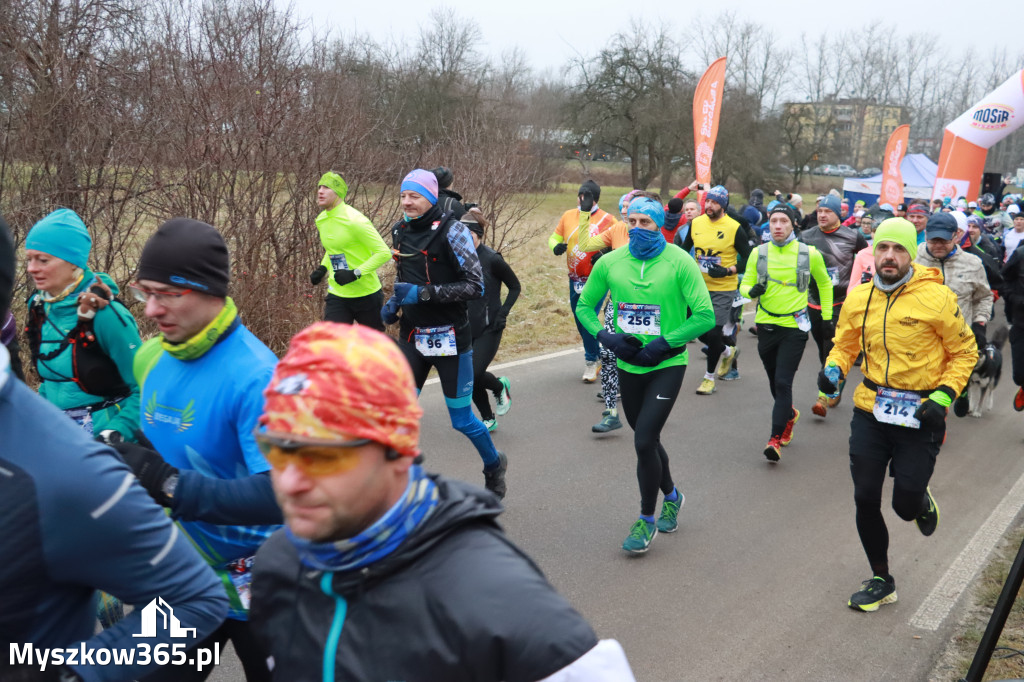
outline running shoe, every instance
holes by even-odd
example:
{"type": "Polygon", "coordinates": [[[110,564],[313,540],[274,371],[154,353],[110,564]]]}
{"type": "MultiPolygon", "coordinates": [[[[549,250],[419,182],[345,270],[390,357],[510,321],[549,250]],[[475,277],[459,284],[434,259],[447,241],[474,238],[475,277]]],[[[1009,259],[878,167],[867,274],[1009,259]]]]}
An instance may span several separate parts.
{"type": "Polygon", "coordinates": [[[748,329],[749,333],[755,336],[757,336],[758,332],[756,323],[752,326],[748,329]]]}
{"type": "Polygon", "coordinates": [[[724,381],[732,381],[740,379],[741,377],[737,368],[734,366],[724,375],[720,377],[724,381]]]}
{"type": "Polygon", "coordinates": [[[850,608],[866,612],[874,612],[882,605],[897,602],[897,597],[894,582],[889,582],[878,576],[874,576],[870,580],[864,581],[862,589],[851,596],[848,602],[850,608]]]}
{"type": "Polygon", "coordinates": [[[495,411],[497,416],[503,416],[509,412],[511,405],[510,380],[505,376],[497,378],[504,388],[496,395],[495,400],[496,407],[495,411]]]}
{"type": "Polygon", "coordinates": [[[499,451],[498,453],[499,459],[498,465],[490,469],[485,468],[483,471],[485,479],[485,488],[499,497],[499,499],[503,499],[506,493],[506,487],[505,476],[507,469],[507,458],[505,454],[499,451]]]}
{"type": "Polygon", "coordinates": [[[812,407],[812,411],[816,416],[824,418],[827,416],[829,398],[820,392],[816,402],[812,407]]]}
{"type": "Polygon", "coordinates": [[[933,534],[936,529],[939,522],[939,509],[930,491],[927,487],[925,495],[929,505],[929,508],[916,517],[915,521],[922,535],[929,536],[933,534]]]}
{"type": "Polygon", "coordinates": [[[779,437],[772,437],[768,442],[763,452],[767,460],[772,463],[777,463],[781,457],[780,453],[782,445],[781,441],[779,437]]]}
{"type": "Polygon", "coordinates": [[[622,428],[622,423],[617,414],[617,410],[607,409],[602,412],[602,418],[600,422],[592,426],[592,432],[603,433],[622,428]]]}
{"type": "Polygon", "coordinates": [[[710,395],[716,391],[715,380],[705,377],[696,391],[696,394],[701,395],[710,395]]]}
{"type": "Polygon", "coordinates": [[[1024,410],[1024,387],[1019,389],[1014,398],[1013,405],[1014,409],[1019,412],[1024,410]]]}
{"type": "Polygon", "coordinates": [[[661,513],[656,523],[658,531],[664,533],[674,533],[678,528],[677,517],[680,509],[685,501],[685,497],[682,492],[677,490],[678,497],[674,502],[667,499],[663,500],[663,504],[661,513]]]}
{"type": "Polygon", "coordinates": [[[655,523],[648,522],[643,519],[638,519],[631,528],[629,533],[622,546],[624,550],[632,554],[641,554],[646,552],[649,548],[651,543],[658,531],[655,523]]]}
{"type": "Polygon", "coordinates": [[[780,440],[780,444],[783,446],[787,446],[791,443],[793,435],[793,429],[800,416],[800,412],[794,406],[793,411],[793,416],[787,423],[780,440]]]}
{"type": "Polygon", "coordinates": [[[582,381],[585,383],[594,383],[597,379],[599,369],[599,365],[597,361],[587,361],[585,367],[582,377],[582,381]]]}
{"type": "Polygon", "coordinates": [[[827,397],[827,403],[828,407],[832,408],[836,407],[840,404],[842,397],[842,393],[844,389],[846,381],[847,380],[843,379],[839,382],[837,395],[834,397],[827,397]]]}
{"type": "Polygon", "coordinates": [[[732,351],[727,357],[723,354],[720,360],[716,373],[717,377],[722,378],[729,372],[733,365],[734,360],[736,359],[739,353],[739,349],[735,346],[731,346],[732,351]]]}
{"type": "Polygon", "coordinates": [[[491,418],[489,419],[483,419],[482,422],[485,426],[489,432],[495,431],[497,427],[497,422],[496,418],[491,418]]]}

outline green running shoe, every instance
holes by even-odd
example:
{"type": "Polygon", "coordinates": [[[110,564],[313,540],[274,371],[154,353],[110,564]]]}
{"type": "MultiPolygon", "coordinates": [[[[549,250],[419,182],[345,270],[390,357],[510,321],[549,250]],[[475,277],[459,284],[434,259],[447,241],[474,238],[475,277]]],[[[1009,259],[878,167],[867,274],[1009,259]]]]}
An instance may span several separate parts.
{"type": "Polygon", "coordinates": [[[495,431],[497,427],[497,421],[495,417],[490,419],[483,419],[482,422],[485,426],[489,432],[495,431]]]}
{"type": "Polygon", "coordinates": [[[510,385],[510,381],[506,376],[498,377],[498,381],[502,384],[503,388],[495,397],[495,401],[496,407],[495,412],[497,416],[503,416],[509,412],[511,406],[510,385]]]}
{"type": "Polygon", "coordinates": [[[878,610],[879,606],[897,602],[897,596],[894,583],[887,582],[883,577],[875,576],[869,580],[864,581],[862,589],[851,596],[848,602],[850,608],[866,612],[873,612],[878,610]]]}
{"type": "Polygon", "coordinates": [[[623,543],[623,549],[632,554],[640,554],[644,553],[648,550],[653,539],[658,532],[656,524],[648,522],[643,519],[638,519],[631,528],[629,534],[623,543]]]}
{"type": "Polygon", "coordinates": [[[681,491],[676,490],[678,497],[674,502],[664,498],[661,513],[656,523],[657,531],[664,533],[674,533],[678,528],[677,518],[680,508],[684,503],[685,497],[681,491]]]}

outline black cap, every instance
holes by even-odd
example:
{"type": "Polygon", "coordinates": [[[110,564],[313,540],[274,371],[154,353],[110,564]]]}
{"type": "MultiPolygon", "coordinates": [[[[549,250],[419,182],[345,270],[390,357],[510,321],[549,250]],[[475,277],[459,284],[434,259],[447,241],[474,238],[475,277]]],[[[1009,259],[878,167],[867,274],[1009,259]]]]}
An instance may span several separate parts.
{"type": "Polygon", "coordinates": [[[435,168],[431,171],[437,179],[439,189],[445,189],[451,186],[453,179],[453,173],[448,167],[440,166],[435,168]]]}
{"type": "Polygon", "coordinates": [[[220,233],[211,225],[188,218],[174,218],[162,224],[144,246],[139,264],[138,279],[155,281],[197,291],[219,297],[226,297],[230,278],[230,261],[226,245],[220,233]]]}
{"type": "Polygon", "coordinates": [[[957,223],[954,217],[948,213],[940,212],[931,215],[927,221],[925,229],[925,235],[927,239],[935,239],[952,240],[958,228],[957,223]]]}
{"type": "Polygon", "coordinates": [[[4,324],[3,319],[9,309],[13,293],[15,274],[15,253],[13,241],[7,223],[0,216],[0,325],[4,324]]]}
{"type": "Polygon", "coordinates": [[[673,197],[667,204],[667,213],[681,213],[683,206],[683,200],[676,197],[673,197]]]}
{"type": "Polygon", "coordinates": [[[595,202],[599,201],[601,190],[600,186],[592,179],[588,179],[579,187],[578,195],[582,194],[586,191],[589,191],[593,197],[595,202]]]}

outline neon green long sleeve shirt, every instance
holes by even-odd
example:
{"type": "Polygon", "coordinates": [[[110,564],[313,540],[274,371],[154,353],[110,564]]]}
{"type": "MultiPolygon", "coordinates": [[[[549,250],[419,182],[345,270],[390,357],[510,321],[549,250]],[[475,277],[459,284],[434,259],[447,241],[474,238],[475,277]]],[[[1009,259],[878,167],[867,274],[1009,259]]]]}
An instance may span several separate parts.
{"type": "Polygon", "coordinates": [[[337,206],[318,215],[315,221],[325,253],[322,263],[328,270],[327,280],[329,293],[342,298],[354,298],[368,295],[382,289],[376,270],[391,258],[391,252],[373,224],[365,215],[341,201],[337,206]],[[359,269],[361,274],[360,278],[343,286],[334,281],[333,272],[339,269],[359,269]]]}
{"type": "MultiPolygon", "coordinates": [[[[798,328],[798,322],[793,315],[807,308],[809,291],[800,292],[795,285],[797,278],[797,265],[799,242],[794,239],[781,248],[769,241],[767,248],[768,277],[777,281],[767,281],[765,293],[760,297],[755,318],[756,323],[772,324],[790,328],[798,328]]],[[[810,273],[820,292],[822,303],[822,318],[829,321],[832,316],[833,285],[823,258],[815,247],[809,245],[810,273]]],[[[739,288],[740,294],[746,297],[757,282],[757,268],[758,250],[751,251],[746,269],[739,288]]]]}
{"type": "MultiPolygon", "coordinates": [[[[714,313],[709,294],[699,267],[689,254],[673,244],[668,244],[661,254],[648,260],[636,259],[627,248],[617,249],[598,260],[583,289],[575,311],[581,323],[592,335],[604,328],[594,309],[609,291],[615,308],[615,332],[634,334],[645,345],[662,335],[672,348],[684,347],[686,343],[714,327],[714,313]],[[687,307],[693,313],[687,317],[687,307]]],[[[688,364],[688,354],[686,350],[654,367],[640,367],[617,359],[617,367],[631,373],[641,374],[671,366],[688,364]]]]}

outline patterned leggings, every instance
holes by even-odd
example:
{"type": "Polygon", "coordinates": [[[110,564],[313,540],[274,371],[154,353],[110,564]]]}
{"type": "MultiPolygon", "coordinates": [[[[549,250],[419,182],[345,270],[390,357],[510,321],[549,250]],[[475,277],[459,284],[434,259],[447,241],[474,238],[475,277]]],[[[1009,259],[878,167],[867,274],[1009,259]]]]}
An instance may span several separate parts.
{"type": "MultiPolygon", "coordinates": [[[[616,355],[601,345],[600,350],[601,367],[600,375],[602,390],[606,409],[615,409],[618,401],[619,387],[619,377],[617,368],[616,355]]],[[[615,307],[610,298],[605,306],[605,320],[604,325],[606,330],[614,333],[614,315],[615,307]]]]}

